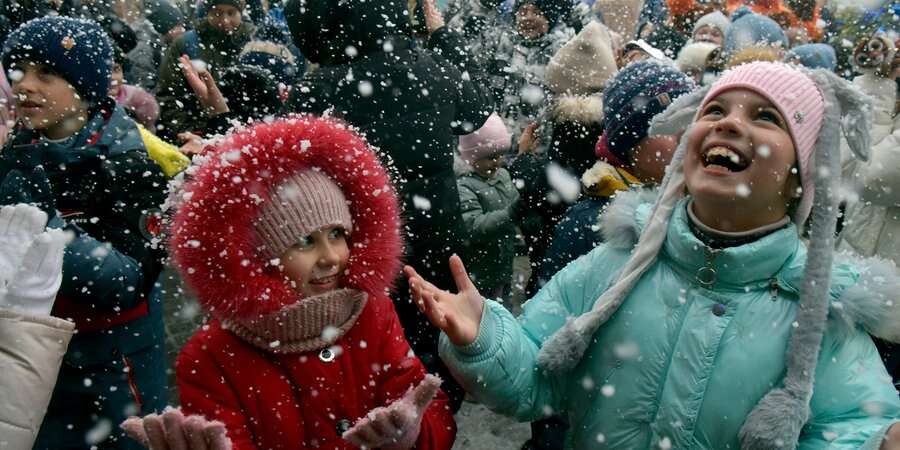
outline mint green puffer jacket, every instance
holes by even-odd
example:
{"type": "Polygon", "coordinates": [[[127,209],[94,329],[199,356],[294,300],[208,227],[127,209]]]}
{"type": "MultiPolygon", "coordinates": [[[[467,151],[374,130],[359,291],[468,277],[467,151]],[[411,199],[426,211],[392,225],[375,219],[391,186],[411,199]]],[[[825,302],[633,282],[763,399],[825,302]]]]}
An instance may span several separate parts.
{"type": "MultiPolygon", "coordinates": [[[[466,389],[493,410],[528,421],[553,413],[566,413],[570,421],[570,445],[577,449],[608,448],[739,449],[738,432],[752,408],[771,388],[782,384],[788,338],[794,325],[806,251],[793,224],[747,245],[711,252],[690,232],[684,200],[675,208],[659,258],[640,280],[617,312],[599,329],[580,364],[569,374],[550,377],[535,364],[541,344],[570,318],[588,311],[624,264],[653,205],[636,193],[623,193],[603,216],[602,231],[608,241],[563,269],[527,304],[519,320],[494,301],[487,301],[477,341],[467,347],[454,347],[443,334],[440,354],[466,389]],[[709,290],[695,279],[710,260],[717,279],[709,290]]],[[[882,262],[838,256],[832,272],[831,312],[817,367],[811,413],[797,446],[802,449],[878,448],[886,429],[900,417],[900,399],[867,332],[895,342],[900,340],[900,285],[894,268],[882,262]]]]}

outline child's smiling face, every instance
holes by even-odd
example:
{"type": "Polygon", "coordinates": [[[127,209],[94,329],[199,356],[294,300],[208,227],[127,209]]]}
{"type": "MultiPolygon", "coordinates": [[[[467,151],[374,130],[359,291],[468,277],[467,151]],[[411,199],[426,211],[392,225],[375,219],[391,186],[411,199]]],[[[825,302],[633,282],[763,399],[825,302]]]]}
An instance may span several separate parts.
{"type": "Polygon", "coordinates": [[[713,223],[706,223],[725,231],[743,231],[776,222],[787,214],[789,205],[797,193],[799,178],[794,168],[797,162],[795,150],[786,119],[770,101],[752,90],[737,88],[722,93],[705,104],[689,134],[684,164],[685,179],[688,190],[694,199],[695,212],[701,220],[709,218],[713,223]]]}
{"type": "Polygon", "coordinates": [[[304,237],[296,244],[288,249],[281,255],[280,260],[285,275],[293,287],[305,297],[309,297],[325,293],[338,288],[348,262],[350,253],[348,244],[346,231],[340,226],[327,226],[304,237]]]}

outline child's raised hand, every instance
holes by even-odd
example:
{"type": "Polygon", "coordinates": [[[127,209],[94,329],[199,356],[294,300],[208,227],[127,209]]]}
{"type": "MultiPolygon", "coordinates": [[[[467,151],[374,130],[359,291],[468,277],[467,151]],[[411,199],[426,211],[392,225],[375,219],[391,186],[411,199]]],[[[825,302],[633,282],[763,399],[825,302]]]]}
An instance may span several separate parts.
{"type": "Polygon", "coordinates": [[[402,398],[385,407],[375,408],[362,418],[350,429],[343,434],[342,438],[362,448],[379,448],[385,450],[398,450],[412,448],[415,444],[419,434],[424,413],[436,394],[442,382],[440,378],[434,375],[427,374],[421,383],[414,388],[409,390],[402,398]]]}
{"type": "Polygon", "coordinates": [[[136,417],[130,417],[120,425],[127,435],[151,450],[231,450],[232,442],[226,435],[225,425],[220,422],[208,420],[199,415],[184,416],[179,408],[167,407],[162,415],[151,414],[142,418],[136,417]]]}
{"type": "Polygon", "coordinates": [[[459,256],[453,254],[449,261],[451,272],[458,290],[458,295],[438,288],[423,278],[411,266],[407,266],[403,269],[408,277],[413,300],[433,325],[441,329],[455,346],[463,346],[471,344],[477,337],[484,306],[484,300],[470,279],[459,256]]]}
{"type": "Polygon", "coordinates": [[[224,113],[229,111],[227,103],[211,73],[205,68],[198,69],[187,55],[182,55],[179,59],[181,69],[186,81],[197,97],[202,106],[214,115],[224,113]]]}

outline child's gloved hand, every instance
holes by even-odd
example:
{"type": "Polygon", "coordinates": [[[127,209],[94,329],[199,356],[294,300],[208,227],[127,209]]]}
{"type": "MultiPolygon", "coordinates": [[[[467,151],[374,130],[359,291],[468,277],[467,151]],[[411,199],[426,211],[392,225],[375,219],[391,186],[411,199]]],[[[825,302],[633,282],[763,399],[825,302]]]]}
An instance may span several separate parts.
{"type": "Polygon", "coordinates": [[[162,415],[151,414],[142,418],[136,417],[130,417],[119,425],[128,436],[152,450],[229,450],[233,447],[231,440],[227,437],[224,424],[217,421],[210,421],[199,415],[184,416],[179,408],[167,407],[162,415]]]}
{"type": "Polygon", "coordinates": [[[38,234],[44,230],[47,220],[47,214],[35,207],[25,204],[18,204],[14,206],[10,205],[0,207],[0,288],[5,288],[9,282],[15,278],[30,244],[38,234]]]}
{"type": "MultiPolygon", "coordinates": [[[[0,306],[38,315],[49,315],[58,291],[62,282],[62,268],[65,248],[72,237],[72,233],[59,229],[48,229],[38,235],[30,242],[13,279],[8,282],[6,286],[0,288],[0,306]]],[[[38,210],[40,214],[34,213],[37,218],[45,219],[46,215],[42,211],[38,210]]]]}
{"type": "Polygon", "coordinates": [[[412,389],[402,398],[385,407],[375,408],[362,418],[349,430],[342,435],[343,439],[363,448],[379,448],[385,450],[397,450],[413,448],[419,435],[422,420],[426,409],[438,391],[442,381],[439,377],[428,374],[419,385],[412,389]]]}

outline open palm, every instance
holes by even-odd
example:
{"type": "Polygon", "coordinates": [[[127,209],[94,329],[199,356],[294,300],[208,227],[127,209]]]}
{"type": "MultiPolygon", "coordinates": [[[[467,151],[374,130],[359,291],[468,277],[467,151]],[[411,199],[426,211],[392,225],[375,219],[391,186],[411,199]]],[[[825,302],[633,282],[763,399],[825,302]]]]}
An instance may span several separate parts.
{"type": "Polygon", "coordinates": [[[484,306],[484,300],[470,279],[459,256],[453,254],[449,261],[450,269],[459,293],[454,294],[436,287],[422,277],[410,265],[403,268],[408,278],[413,299],[432,324],[442,330],[454,345],[463,346],[471,344],[477,337],[484,306]]]}

